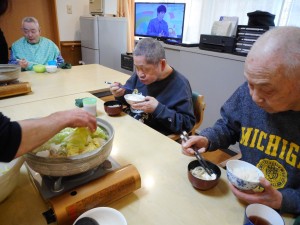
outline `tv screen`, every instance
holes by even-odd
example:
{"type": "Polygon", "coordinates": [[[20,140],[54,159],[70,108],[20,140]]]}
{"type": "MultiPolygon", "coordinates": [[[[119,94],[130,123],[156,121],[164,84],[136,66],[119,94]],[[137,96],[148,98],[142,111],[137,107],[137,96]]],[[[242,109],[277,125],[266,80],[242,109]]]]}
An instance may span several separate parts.
{"type": "Polygon", "coordinates": [[[184,23],[185,7],[185,3],[162,3],[154,2],[156,3],[135,2],[135,36],[148,37],[152,37],[156,38],[160,40],[166,40],[170,39],[182,41],[184,23]]]}

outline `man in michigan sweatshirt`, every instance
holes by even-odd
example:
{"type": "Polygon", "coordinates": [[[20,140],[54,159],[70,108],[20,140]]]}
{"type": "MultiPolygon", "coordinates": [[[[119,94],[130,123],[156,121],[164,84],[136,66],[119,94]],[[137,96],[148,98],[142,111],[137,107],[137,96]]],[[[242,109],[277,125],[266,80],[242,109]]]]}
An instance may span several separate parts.
{"type": "Polygon", "coordinates": [[[196,146],[200,152],[211,151],[221,148],[226,148],[230,145],[239,142],[242,159],[256,166],[264,173],[265,177],[260,179],[260,183],[265,188],[263,192],[246,193],[239,190],[230,184],[231,189],[237,198],[249,204],[254,203],[260,203],[271,207],[282,213],[300,214],[300,28],[294,27],[278,27],[264,33],[255,43],[246,58],[244,72],[247,82],[240,86],[221,108],[221,118],[212,127],[202,130],[199,136],[192,136],[189,141],[182,143],[183,153],[187,155],[193,155],[192,145],[196,146]]]}

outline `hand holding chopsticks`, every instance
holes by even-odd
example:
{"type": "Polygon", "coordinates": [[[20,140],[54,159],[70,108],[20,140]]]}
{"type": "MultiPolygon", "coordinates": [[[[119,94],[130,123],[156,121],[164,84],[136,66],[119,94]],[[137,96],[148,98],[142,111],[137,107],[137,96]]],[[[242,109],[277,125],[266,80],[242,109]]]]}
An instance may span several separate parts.
{"type": "MultiPolygon", "coordinates": [[[[123,88],[130,91],[133,91],[134,89],[126,87],[127,86],[121,85],[120,82],[118,86],[121,88],[123,88]]],[[[114,84],[111,82],[105,81],[106,84],[114,84]]]]}
{"type": "MultiPolygon", "coordinates": [[[[210,177],[213,173],[212,170],[211,170],[204,159],[195,147],[192,146],[192,147],[194,151],[194,153],[201,166],[207,173],[210,177]]],[[[189,139],[189,137],[186,131],[183,131],[183,134],[179,136],[181,137],[180,138],[184,141],[188,141],[189,139]]]]}

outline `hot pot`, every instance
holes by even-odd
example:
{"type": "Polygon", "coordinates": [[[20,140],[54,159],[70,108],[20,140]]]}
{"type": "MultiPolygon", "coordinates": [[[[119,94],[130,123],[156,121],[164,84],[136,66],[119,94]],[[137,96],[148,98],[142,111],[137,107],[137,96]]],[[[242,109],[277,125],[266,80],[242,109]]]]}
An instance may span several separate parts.
{"type": "Polygon", "coordinates": [[[5,64],[0,64],[0,83],[5,83],[13,81],[19,78],[20,73],[21,71],[21,67],[17,65],[5,64]]]}
{"type": "Polygon", "coordinates": [[[101,147],[89,152],[82,154],[74,156],[63,158],[54,158],[42,157],[38,156],[33,153],[28,153],[24,155],[25,160],[29,167],[35,171],[43,175],[54,176],[58,177],[65,176],[69,176],[85,172],[94,168],[98,166],[106,160],[110,154],[112,149],[112,145],[114,136],[114,130],[112,126],[107,121],[97,118],[97,124],[104,128],[108,133],[109,137],[106,143],[101,147]]]}

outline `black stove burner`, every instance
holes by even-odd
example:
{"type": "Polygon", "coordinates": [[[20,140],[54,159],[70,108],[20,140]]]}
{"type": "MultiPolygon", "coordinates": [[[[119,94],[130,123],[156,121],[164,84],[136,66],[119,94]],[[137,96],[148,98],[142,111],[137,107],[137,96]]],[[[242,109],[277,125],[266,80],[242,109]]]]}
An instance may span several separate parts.
{"type": "Polygon", "coordinates": [[[13,84],[16,84],[21,83],[17,80],[12,80],[10,81],[4,82],[0,82],[0,86],[5,86],[13,84]]]}
{"type": "Polygon", "coordinates": [[[97,167],[82,173],[74,175],[68,176],[64,176],[58,177],[42,175],[42,181],[43,179],[42,185],[44,185],[48,188],[51,188],[52,193],[53,192],[60,192],[64,190],[66,182],[68,184],[72,183],[74,184],[73,188],[77,184],[81,184],[93,180],[94,176],[98,177],[99,173],[101,172],[101,173],[113,167],[109,160],[107,160],[97,167]]]}
{"type": "Polygon", "coordinates": [[[97,167],[83,173],[70,176],[57,177],[42,175],[33,171],[28,165],[27,167],[31,175],[33,181],[35,185],[38,189],[45,200],[61,194],[71,190],[82,185],[99,178],[107,173],[112,171],[121,166],[118,163],[109,157],[107,160],[97,167]]]}

